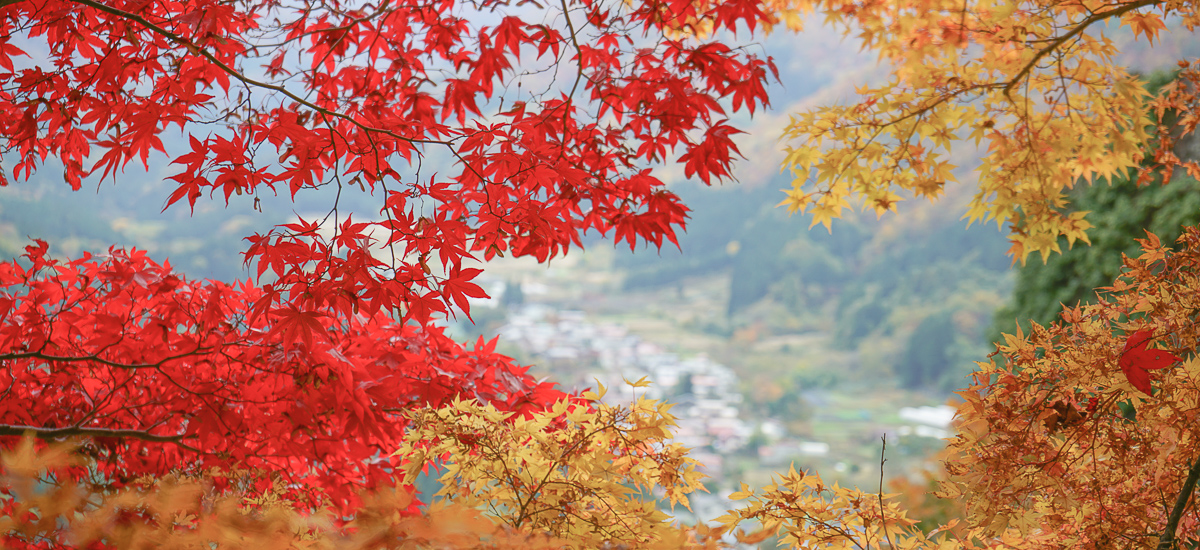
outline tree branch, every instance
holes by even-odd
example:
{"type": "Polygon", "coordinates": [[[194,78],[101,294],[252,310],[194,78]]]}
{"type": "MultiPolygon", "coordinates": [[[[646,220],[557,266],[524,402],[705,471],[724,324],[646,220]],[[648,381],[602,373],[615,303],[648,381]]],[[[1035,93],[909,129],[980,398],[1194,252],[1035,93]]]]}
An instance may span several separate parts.
{"type": "Polygon", "coordinates": [[[161,436],[138,430],[76,427],[56,428],[39,427],[35,426],[0,424],[0,436],[21,436],[30,435],[43,440],[51,440],[77,436],[88,437],[105,437],[133,439],[150,442],[171,443],[199,454],[200,450],[183,443],[184,435],[161,436]]]}
{"type": "Polygon", "coordinates": [[[1042,58],[1056,50],[1068,41],[1077,36],[1093,24],[1115,16],[1120,16],[1130,11],[1148,6],[1161,4],[1163,0],[1138,0],[1108,11],[1094,13],[1080,22],[1067,33],[1050,41],[1049,45],[1037,51],[1033,58],[1004,86],[1004,94],[1011,102],[1011,90],[1024,78],[1029,74],[1042,58]]]}
{"type": "Polygon", "coordinates": [[[1200,459],[1196,459],[1193,463],[1186,479],[1169,517],[1167,524],[1159,540],[1157,550],[1172,550],[1176,548],[1175,534],[1179,523],[1200,477],[1200,459]]]}
{"type": "MultiPolygon", "coordinates": [[[[106,5],[94,0],[70,0],[71,2],[87,6],[135,22],[156,33],[184,47],[189,51],[204,58],[232,77],[247,85],[273,91],[281,94],[295,102],[323,115],[344,120],[365,131],[387,135],[396,139],[410,143],[450,145],[450,141],[419,139],[402,136],[391,131],[367,125],[346,114],[321,107],[295,94],[281,86],[250,78],[217,58],[211,53],[185,38],[159,26],[139,15],[106,5]]],[[[14,0],[0,0],[0,2],[8,2],[14,0]]]]}
{"type": "Polygon", "coordinates": [[[885,457],[886,449],[886,433],[882,437],[882,445],[880,459],[880,470],[879,485],[877,494],[880,508],[880,517],[881,527],[884,537],[888,544],[888,548],[896,548],[888,534],[886,523],[886,510],[883,495],[884,465],[886,461],[885,457]]]}
{"type": "MultiPolygon", "coordinates": [[[[414,145],[419,144],[440,145],[446,147],[455,158],[467,169],[482,181],[491,182],[486,176],[468,162],[454,147],[455,139],[444,140],[415,138],[403,136],[391,130],[368,125],[347,114],[322,107],[301,97],[281,86],[253,79],[218,59],[212,54],[191,41],[152,22],[139,15],[106,5],[94,0],[69,0],[137,23],[179,45],[191,52],[204,58],[235,79],[247,85],[276,92],[305,107],[324,116],[344,120],[367,133],[377,133],[414,145]]],[[[0,0],[0,2],[13,2],[22,0],[0,0]]]]}
{"type": "Polygon", "coordinates": [[[189,356],[207,352],[198,348],[190,352],[165,358],[155,363],[119,363],[104,359],[96,355],[76,356],[59,356],[51,355],[40,352],[31,352],[0,354],[0,360],[10,360],[37,359],[47,361],[68,363],[73,362],[93,362],[114,368],[131,370],[159,368],[167,362],[189,356]]]}

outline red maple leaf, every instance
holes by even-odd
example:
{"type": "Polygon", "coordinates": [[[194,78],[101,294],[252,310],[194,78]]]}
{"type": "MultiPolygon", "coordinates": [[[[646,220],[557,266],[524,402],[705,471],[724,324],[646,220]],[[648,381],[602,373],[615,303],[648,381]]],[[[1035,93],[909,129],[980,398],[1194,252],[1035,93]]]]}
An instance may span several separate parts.
{"type": "Polygon", "coordinates": [[[1139,390],[1147,394],[1151,394],[1151,384],[1149,370],[1165,369],[1172,366],[1181,359],[1169,351],[1147,348],[1153,334],[1149,331],[1141,330],[1135,332],[1129,337],[1119,360],[1120,367],[1131,384],[1139,390]]]}

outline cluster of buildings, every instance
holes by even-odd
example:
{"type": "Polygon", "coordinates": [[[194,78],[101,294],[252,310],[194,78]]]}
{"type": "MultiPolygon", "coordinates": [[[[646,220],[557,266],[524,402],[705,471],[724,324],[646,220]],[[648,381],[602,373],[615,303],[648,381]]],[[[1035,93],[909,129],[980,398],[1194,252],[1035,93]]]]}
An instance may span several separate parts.
{"type": "MultiPolygon", "coordinates": [[[[639,397],[666,400],[674,405],[670,412],[678,418],[673,440],[692,449],[690,456],[703,465],[703,471],[717,480],[724,478],[725,461],[737,451],[752,451],[764,468],[781,468],[796,460],[831,460],[839,473],[847,465],[837,461],[828,442],[789,439],[782,423],[773,419],[751,420],[743,418],[740,382],[733,370],[700,353],[686,358],[643,340],[616,323],[591,323],[583,311],[561,310],[543,304],[526,304],[508,309],[506,321],[497,331],[502,341],[519,347],[567,389],[595,388],[598,382],[607,388],[607,398],[615,403],[627,403],[639,397]],[[629,383],[644,379],[651,385],[637,388],[629,383]]],[[[875,428],[895,437],[948,438],[954,408],[942,407],[902,407],[897,413],[902,424],[875,428]]],[[[870,415],[859,420],[870,423],[870,415]]]]}
{"type": "Polygon", "coordinates": [[[756,426],[741,419],[738,411],[742,400],[738,379],[732,370],[702,354],[684,359],[630,333],[623,327],[612,323],[594,324],[587,321],[583,312],[553,309],[542,305],[527,305],[510,312],[507,323],[498,330],[501,340],[518,346],[528,353],[537,356],[539,365],[554,372],[555,378],[566,387],[593,387],[598,383],[608,388],[608,398],[616,402],[628,402],[638,397],[669,400],[675,406],[670,410],[677,418],[676,441],[695,450],[692,454],[711,469],[720,469],[720,455],[741,448],[754,433],[756,426]],[[648,386],[636,388],[627,383],[645,378],[652,383],[648,386]]]}

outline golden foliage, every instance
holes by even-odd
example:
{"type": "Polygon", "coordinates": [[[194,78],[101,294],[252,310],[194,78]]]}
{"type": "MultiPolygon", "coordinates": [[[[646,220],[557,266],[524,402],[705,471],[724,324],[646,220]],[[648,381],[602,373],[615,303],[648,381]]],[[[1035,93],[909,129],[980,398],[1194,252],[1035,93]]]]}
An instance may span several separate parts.
{"type": "Polygon", "coordinates": [[[952,531],[957,521],[926,534],[916,527],[916,521],[908,517],[895,500],[895,496],[824,484],[819,475],[796,471],[793,467],[773,483],[756,492],[745,486],[730,497],[746,504],[717,519],[723,530],[734,532],[739,543],[752,544],[777,536],[781,537],[781,546],[798,549],[866,549],[887,547],[905,550],[975,548],[971,541],[958,538],[952,531]],[[758,526],[751,533],[739,528],[740,524],[749,520],[758,526]]]}
{"type": "Polygon", "coordinates": [[[419,410],[412,417],[406,445],[397,452],[411,459],[402,480],[411,484],[422,469],[432,464],[441,470],[441,501],[484,511],[516,530],[544,532],[564,540],[569,548],[645,547],[678,547],[686,542],[689,534],[669,522],[669,516],[658,508],[656,494],[671,504],[688,505],[687,494],[702,487],[695,460],[686,456],[686,449],[670,440],[674,418],[668,411],[670,405],[641,398],[628,407],[614,407],[599,401],[600,394],[584,394],[589,403],[560,402],[550,410],[519,419],[475,401],[457,401],[447,408],[419,410]]]}
{"type": "Polygon", "coordinates": [[[237,548],[270,549],[463,548],[675,548],[720,546],[718,531],[683,529],[658,507],[659,501],[687,506],[687,493],[702,487],[696,465],[684,448],[670,440],[674,419],[667,404],[642,399],[624,408],[600,403],[602,393],[587,393],[582,401],[560,402],[549,410],[516,417],[475,401],[458,400],[445,407],[413,410],[404,446],[396,452],[407,459],[407,469],[397,473],[399,485],[411,487],[420,471],[430,466],[440,469],[443,486],[432,503],[415,510],[412,494],[406,489],[385,489],[366,494],[349,522],[338,521],[327,510],[303,511],[285,496],[289,488],[281,485],[262,491],[220,492],[203,478],[152,479],[140,490],[106,491],[100,488],[51,483],[62,468],[77,467],[77,457],[68,447],[37,448],[31,438],[0,458],[0,499],[9,499],[14,513],[0,519],[0,543],[11,544],[52,541],[59,546],[83,548],[101,539],[112,548],[237,548]]]}
{"type": "Polygon", "coordinates": [[[476,510],[449,503],[430,506],[420,514],[402,513],[413,502],[410,492],[400,489],[383,490],[367,495],[352,521],[338,527],[328,512],[305,513],[285,503],[264,507],[248,507],[240,495],[217,495],[203,479],[162,479],[143,489],[106,492],[76,485],[53,483],[54,473],[76,462],[68,447],[62,445],[38,449],[29,437],[14,450],[0,456],[0,498],[14,502],[14,513],[0,517],[0,542],[6,548],[93,548],[98,541],[113,549],[173,549],[332,550],[441,548],[446,549],[559,549],[563,545],[549,536],[508,529],[476,510]]]}
{"type": "MultiPolygon", "coordinates": [[[[1200,340],[1200,230],[1190,227],[1179,240],[1180,250],[1174,253],[1151,234],[1139,241],[1144,248],[1139,258],[1126,258],[1124,272],[1097,304],[1064,308],[1061,321],[1047,327],[1034,325],[1029,334],[1007,335],[991,361],[980,363],[972,384],[960,394],[966,401],[960,410],[959,435],[952,440],[945,496],[966,501],[970,522],[984,537],[1014,530],[1028,538],[1024,548],[1156,548],[1191,465],[1200,458],[1200,363],[1194,356],[1200,340]],[[1118,365],[1128,338],[1134,331],[1149,331],[1152,345],[1185,358],[1182,363],[1155,376],[1152,396],[1134,389],[1118,365]]],[[[1178,538],[1184,545],[1197,542],[1200,517],[1192,506],[1179,523],[1178,538]]]]}
{"type": "Polygon", "coordinates": [[[1172,16],[1190,31],[1200,18],[1192,1],[1130,0],[1095,2],[1088,0],[926,0],[880,1],[814,0],[807,7],[824,13],[827,23],[839,26],[894,66],[886,84],[858,89],[859,99],[851,104],[829,106],[794,114],[785,134],[788,144],[784,170],[790,170],[795,180],[784,201],[790,212],[811,212],[813,224],[829,224],[856,201],[880,214],[894,209],[905,193],[934,200],[955,177],[950,159],[959,148],[979,147],[982,152],[978,190],[964,218],[1009,225],[1012,255],[1023,263],[1028,253],[1059,251],[1059,237],[1087,242],[1085,212],[1067,212],[1066,191],[1077,183],[1122,176],[1145,160],[1144,146],[1151,140],[1152,112],[1162,117],[1167,109],[1191,108],[1175,129],[1159,128],[1160,146],[1153,159],[1165,174],[1179,164],[1200,175],[1200,166],[1175,158],[1169,148],[1175,136],[1195,129],[1196,79],[1184,80],[1151,102],[1141,82],[1113,61],[1118,49],[1098,28],[1111,19],[1132,27],[1136,34],[1152,42],[1164,28],[1163,20],[1172,16]]]}

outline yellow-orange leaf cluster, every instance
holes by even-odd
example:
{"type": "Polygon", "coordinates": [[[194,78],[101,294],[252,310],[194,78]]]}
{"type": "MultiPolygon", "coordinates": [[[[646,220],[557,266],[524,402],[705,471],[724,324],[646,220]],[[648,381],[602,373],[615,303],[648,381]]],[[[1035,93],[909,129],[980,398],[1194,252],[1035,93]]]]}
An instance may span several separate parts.
{"type": "Polygon", "coordinates": [[[31,437],[14,450],[0,457],[0,498],[12,498],[17,504],[17,513],[0,519],[0,531],[5,549],[88,548],[111,548],[121,550],[164,549],[309,550],[396,550],[439,549],[546,550],[561,548],[563,543],[544,534],[510,529],[479,511],[452,503],[433,504],[418,514],[402,513],[412,502],[412,493],[403,489],[378,490],[365,496],[352,521],[337,528],[329,511],[297,508],[295,504],[257,494],[258,505],[249,505],[244,496],[216,493],[205,478],[179,477],[153,480],[140,488],[111,492],[87,486],[60,482],[59,472],[80,462],[65,445],[38,449],[31,437]],[[260,504],[275,499],[272,505],[260,504]]]}
{"type": "MultiPolygon", "coordinates": [[[[1141,241],[1144,250],[1138,258],[1126,258],[1124,274],[1104,292],[1098,304],[1065,308],[1061,321],[1047,327],[1034,325],[1029,334],[1008,335],[991,361],[980,363],[972,384],[961,393],[965,401],[960,411],[959,435],[952,440],[945,496],[966,500],[970,522],[984,538],[1015,530],[1028,538],[1023,548],[1155,548],[1191,467],[1200,457],[1200,363],[1194,353],[1200,342],[1200,294],[1200,229],[1188,228],[1174,252],[1152,235],[1141,241]],[[1152,335],[1146,345],[1181,357],[1183,363],[1151,373],[1151,396],[1134,387],[1120,366],[1132,334],[1152,335]]],[[[1193,505],[1181,517],[1177,532],[1179,543],[1196,544],[1200,518],[1193,505]]]]}
{"type": "Polygon", "coordinates": [[[784,167],[795,179],[781,206],[812,214],[812,224],[827,225],[856,202],[882,215],[907,195],[936,199],[955,178],[952,157],[971,157],[970,148],[979,148],[978,189],[964,217],[971,221],[993,221],[1010,229],[1013,256],[1023,262],[1029,253],[1060,251],[1059,237],[1087,242],[1085,212],[1068,212],[1066,191],[1078,183],[1124,176],[1144,161],[1153,161],[1164,175],[1180,164],[1196,175],[1200,165],[1176,157],[1170,148],[1180,134],[1195,130],[1196,80],[1194,73],[1156,98],[1150,98],[1140,81],[1113,61],[1118,49],[1100,28],[1108,21],[1120,21],[1151,42],[1165,29],[1164,20],[1174,18],[1189,31],[1200,21],[1195,2],[1058,0],[924,0],[881,1],[815,0],[801,4],[825,14],[827,23],[840,26],[894,67],[886,83],[860,88],[858,101],[796,113],[786,131],[787,154],[784,167]],[[1167,110],[1189,108],[1186,115],[1165,125],[1167,110]],[[1148,156],[1145,147],[1156,139],[1157,150],[1148,156]]]}
{"type": "Polygon", "coordinates": [[[205,476],[149,479],[136,490],[109,491],[104,488],[61,483],[60,468],[79,467],[86,462],[67,447],[47,447],[30,439],[0,459],[0,498],[13,498],[18,514],[0,519],[0,532],[6,544],[25,544],[32,549],[51,541],[55,547],[84,548],[97,540],[117,549],[168,548],[339,549],[477,548],[504,549],[572,548],[679,548],[720,546],[721,531],[684,529],[659,507],[660,501],[687,506],[687,493],[702,488],[695,460],[686,456],[686,449],[670,440],[674,419],[667,404],[643,399],[625,407],[601,403],[602,391],[585,393],[583,400],[561,401],[548,410],[517,417],[475,400],[456,400],[447,406],[413,409],[405,444],[396,452],[407,460],[407,468],[397,473],[398,488],[382,488],[361,495],[362,504],[346,523],[335,521],[329,510],[308,510],[282,497],[287,487],[247,488],[232,493],[215,491],[205,476]],[[428,467],[440,472],[441,490],[417,511],[410,488],[428,467]]]}
{"type": "Polygon", "coordinates": [[[641,399],[627,407],[614,407],[599,401],[600,394],[590,393],[591,403],[560,402],[549,410],[517,418],[475,401],[458,401],[446,408],[421,410],[413,413],[405,445],[397,453],[411,459],[402,481],[412,484],[425,466],[439,467],[442,486],[436,497],[462,506],[483,510],[513,528],[530,532],[544,532],[566,541],[571,548],[634,547],[677,547],[687,541],[689,534],[670,522],[670,517],[660,509],[656,500],[661,496],[671,505],[688,505],[687,494],[702,487],[696,461],[686,456],[686,449],[670,440],[674,419],[667,404],[641,399]]]}

